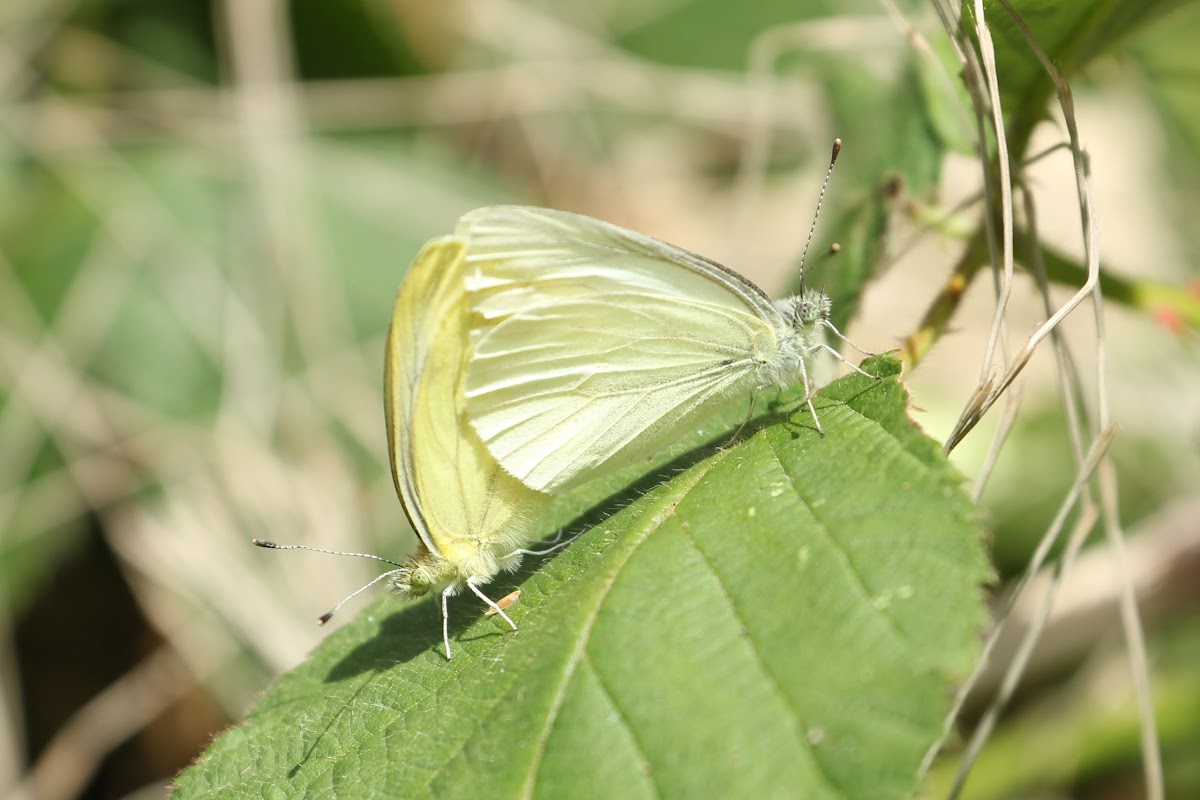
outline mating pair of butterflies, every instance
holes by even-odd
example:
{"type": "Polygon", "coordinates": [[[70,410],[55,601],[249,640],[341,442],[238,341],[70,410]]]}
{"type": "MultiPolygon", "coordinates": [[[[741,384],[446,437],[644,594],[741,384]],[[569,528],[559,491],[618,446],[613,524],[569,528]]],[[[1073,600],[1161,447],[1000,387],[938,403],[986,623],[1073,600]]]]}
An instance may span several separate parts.
{"type": "MultiPolygon", "coordinates": [[[[551,494],[663,450],[723,400],[768,386],[810,385],[806,361],[825,345],[822,328],[832,330],[829,296],[813,288],[777,302],[732,270],[686,250],[592,218],[541,208],[502,206],[477,209],[461,217],[454,234],[425,244],[399,290],[386,346],[385,405],[390,461],[397,491],[420,543],[409,560],[383,575],[400,594],[416,598],[439,588],[446,657],[450,657],[447,599],[465,586],[516,628],[510,617],[479,588],[502,571],[516,569],[551,494]]],[[[255,540],[261,546],[291,549],[286,546],[255,540]]],[[[805,398],[819,428],[810,397],[805,398]]]]}

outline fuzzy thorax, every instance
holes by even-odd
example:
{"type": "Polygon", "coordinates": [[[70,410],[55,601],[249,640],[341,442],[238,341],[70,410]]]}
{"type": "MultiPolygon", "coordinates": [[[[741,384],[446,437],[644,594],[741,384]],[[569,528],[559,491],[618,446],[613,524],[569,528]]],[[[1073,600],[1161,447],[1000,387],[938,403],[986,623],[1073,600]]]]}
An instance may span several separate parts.
{"type": "Polygon", "coordinates": [[[771,359],[760,365],[759,385],[776,385],[786,388],[805,375],[804,365],[809,355],[823,343],[823,337],[821,329],[828,321],[831,310],[831,300],[822,289],[803,289],[800,294],[788,297],[774,302],[774,306],[783,319],[783,326],[775,331],[777,338],[777,350],[771,359]]]}
{"type": "Polygon", "coordinates": [[[522,556],[521,552],[517,551],[501,555],[489,549],[479,549],[461,558],[453,559],[430,551],[422,544],[389,581],[391,588],[400,595],[409,598],[419,598],[433,590],[451,589],[450,594],[455,594],[472,577],[475,584],[485,584],[501,572],[511,572],[519,566],[522,556]]]}

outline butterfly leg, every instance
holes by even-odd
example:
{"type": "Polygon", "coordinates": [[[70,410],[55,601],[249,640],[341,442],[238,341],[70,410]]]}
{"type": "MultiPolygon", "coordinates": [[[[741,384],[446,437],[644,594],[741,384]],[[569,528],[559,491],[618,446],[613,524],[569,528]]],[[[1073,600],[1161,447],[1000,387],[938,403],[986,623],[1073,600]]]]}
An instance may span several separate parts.
{"type": "Polygon", "coordinates": [[[453,592],[454,586],[450,586],[443,591],[441,597],[441,612],[445,652],[447,660],[451,660],[452,656],[450,643],[448,621],[448,600],[453,592]]]}
{"type": "Polygon", "coordinates": [[[750,422],[753,417],[756,404],[757,404],[760,387],[754,386],[751,391],[750,400],[746,415],[742,422],[730,437],[725,446],[731,446],[737,442],[747,424],[750,422]]]}
{"type": "MultiPolygon", "coordinates": [[[[846,359],[834,348],[824,343],[820,343],[817,347],[824,349],[831,353],[834,357],[860,374],[879,381],[879,376],[870,374],[846,359]]],[[[829,329],[840,339],[862,354],[869,357],[877,355],[877,354],[864,350],[843,334],[828,320],[824,320],[823,325],[829,329]]]]}
{"type": "Polygon", "coordinates": [[[822,324],[829,329],[840,339],[848,344],[860,353],[868,357],[878,355],[864,350],[843,334],[830,322],[826,319],[822,324]]]}
{"type": "Polygon", "coordinates": [[[823,345],[821,346],[831,353],[840,361],[845,364],[853,370],[860,374],[878,381],[880,377],[867,372],[860,367],[849,361],[843,357],[833,348],[823,345]]]}
{"type": "Polygon", "coordinates": [[[549,540],[549,544],[555,544],[561,541],[565,533],[564,529],[560,528],[556,533],[553,539],[549,540]]]}
{"type": "Polygon", "coordinates": [[[537,556],[549,555],[569,545],[581,536],[583,532],[578,533],[562,541],[563,532],[561,528],[557,535],[547,543],[549,545],[544,549],[540,550],[520,549],[513,551],[514,554],[537,556]]]}
{"type": "Polygon", "coordinates": [[[466,579],[466,586],[473,592],[486,604],[491,608],[508,623],[514,632],[518,631],[518,627],[499,605],[485,595],[476,583],[476,578],[473,576],[466,579]]]}
{"type": "Polygon", "coordinates": [[[812,386],[807,372],[806,359],[800,359],[799,364],[801,376],[805,390],[805,402],[812,416],[818,432],[822,438],[826,436],[812,401],[812,386]]]}
{"type": "Polygon", "coordinates": [[[858,373],[874,380],[880,380],[880,377],[867,372],[861,368],[846,359],[834,348],[826,344],[822,343],[814,346],[806,352],[812,352],[819,349],[823,349],[831,354],[838,360],[858,373]]]}

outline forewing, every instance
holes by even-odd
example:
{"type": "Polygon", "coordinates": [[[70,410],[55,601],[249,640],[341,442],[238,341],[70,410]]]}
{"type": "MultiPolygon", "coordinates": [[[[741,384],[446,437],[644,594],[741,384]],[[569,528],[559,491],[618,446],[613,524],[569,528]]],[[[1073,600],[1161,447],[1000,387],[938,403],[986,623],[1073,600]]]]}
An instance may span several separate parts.
{"type": "Polygon", "coordinates": [[[595,474],[596,468],[613,469],[662,450],[703,412],[709,400],[751,388],[762,363],[776,353],[779,315],[762,292],[737,275],[695,254],[588,217],[525,207],[501,207],[474,211],[461,220],[457,233],[466,243],[464,259],[472,313],[472,354],[466,385],[468,412],[475,429],[500,464],[528,486],[546,493],[595,474]]]}

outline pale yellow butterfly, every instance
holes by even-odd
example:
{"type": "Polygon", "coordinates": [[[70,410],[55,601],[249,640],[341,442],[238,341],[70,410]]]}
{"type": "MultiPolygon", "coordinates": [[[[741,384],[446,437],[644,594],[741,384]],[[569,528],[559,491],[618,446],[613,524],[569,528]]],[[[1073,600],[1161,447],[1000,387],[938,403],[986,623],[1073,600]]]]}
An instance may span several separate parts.
{"type": "Polygon", "coordinates": [[[725,398],[771,386],[805,385],[807,405],[823,435],[811,397],[807,360],[822,349],[846,361],[823,340],[824,329],[846,340],[830,321],[830,300],[824,291],[807,287],[798,294],[775,302],[748,280],[717,263],[673,245],[589,217],[541,208],[502,206],[477,209],[461,217],[455,235],[465,243],[466,280],[472,313],[471,357],[466,386],[468,417],[497,462],[532,489],[549,493],[663,450],[725,398]]]}
{"type": "MultiPolygon", "coordinates": [[[[440,588],[443,635],[447,659],[451,657],[447,599],[466,586],[516,630],[504,607],[490,600],[479,587],[501,572],[516,569],[524,555],[548,553],[562,544],[538,552],[522,548],[550,498],[525,486],[496,463],[464,417],[463,386],[468,339],[468,316],[464,287],[463,242],[450,237],[429,242],[415,259],[398,293],[387,341],[385,365],[385,410],[391,468],[397,492],[420,544],[404,565],[366,553],[338,553],[377,559],[397,566],[349,595],[320,620],[325,623],[346,601],[385,577],[398,594],[416,598],[440,588]]],[[[257,545],[279,549],[301,549],[331,552],[299,545],[280,545],[255,539],[257,545]]]]}

